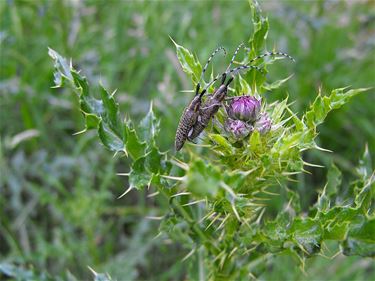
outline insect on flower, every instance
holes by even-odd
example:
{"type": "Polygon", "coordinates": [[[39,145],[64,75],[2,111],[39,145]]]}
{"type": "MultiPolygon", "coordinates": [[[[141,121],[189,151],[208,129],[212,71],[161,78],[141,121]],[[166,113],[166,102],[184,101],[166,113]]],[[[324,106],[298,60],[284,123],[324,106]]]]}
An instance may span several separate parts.
{"type": "MultiPolygon", "coordinates": [[[[192,133],[190,134],[188,140],[192,141],[201,134],[201,133],[208,125],[210,121],[218,111],[226,97],[227,93],[228,87],[233,80],[234,79],[233,75],[237,74],[241,70],[255,69],[261,72],[263,71],[256,66],[248,65],[243,65],[230,70],[230,68],[240,48],[244,46],[242,42],[237,48],[234,53],[229,65],[224,73],[220,75],[222,77],[221,84],[217,90],[215,90],[213,94],[209,96],[203,105],[201,106],[198,118],[196,123],[194,124],[192,133]],[[228,75],[230,75],[229,81],[225,82],[225,81],[228,75]]],[[[251,62],[255,60],[254,58],[251,62]]]]}
{"type": "MultiPolygon", "coordinates": [[[[195,138],[199,136],[208,125],[210,121],[218,111],[227,95],[228,85],[234,80],[234,76],[242,70],[256,69],[261,72],[263,71],[257,66],[249,65],[253,62],[267,56],[279,55],[287,57],[294,61],[294,59],[285,53],[277,52],[272,52],[263,54],[252,59],[248,64],[239,66],[233,69],[230,68],[240,48],[244,46],[241,43],[237,48],[225,72],[215,78],[199,93],[200,87],[200,83],[198,82],[196,89],[195,97],[184,111],[180,119],[175,138],[175,145],[176,151],[179,151],[187,140],[193,142],[195,138]],[[214,90],[214,94],[210,94],[202,106],[202,100],[203,96],[207,91],[211,85],[215,83],[221,76],[221,83],[218,89],[214,90]],[[228,75],[230,77],[227,82],[225,82],[228,75]]],[[[202,71],[201,80],[208,65],[213,56],[222,48],[220,47],[213,52],[202,71]]]]}
{"type": "Polygon", "coordinates": [[[193,126],[196,122],[198,117],[203,95],[205,94],[208,88],[212,82],[205,88],[200,92],[200,82],[203,78],[206,70],[210,62],[217,52],[221,51],[222,49],[225,55],[227,53],[223,47],[218,47],[211,55],[208,59],[202,71],[200,79],[197,84],[194,98],[190,103],[184,110],[181,116],[177,129],[175,139],[175,148],[178,152],[183,146],[192,130],[193,126]]]}

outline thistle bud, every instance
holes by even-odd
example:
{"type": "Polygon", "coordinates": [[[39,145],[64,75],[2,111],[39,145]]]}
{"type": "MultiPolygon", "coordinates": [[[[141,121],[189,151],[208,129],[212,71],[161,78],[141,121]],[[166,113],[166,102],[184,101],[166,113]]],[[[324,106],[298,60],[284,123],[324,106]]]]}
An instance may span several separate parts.
{"type": "Polygon", "coordinates": [[[236,139],[242,139],[249,135],[253,130],[253,127],[250,125],[240,120],[235,120],[228,118],[225,123],[225,130],[229,133],[236,139]]]}
{"type": "Polygon", "coordinates": [[[261,112],[259,119],[255,122],[254,126],[257,131],[262,135],[268,133],[270,130],[272,126],[272,122],[269,116],[266,112],[262,113],[261,112]]]}
{"type": "Polygon", "coordinates": [[[241,96],[233,99],[233,100],[228,107],[227,110],[229,117],[233,119],[237,119],[248,122],[252,122],[256,120],[258,117],[261,107],[261,101],[252,96],[241,96]]]}

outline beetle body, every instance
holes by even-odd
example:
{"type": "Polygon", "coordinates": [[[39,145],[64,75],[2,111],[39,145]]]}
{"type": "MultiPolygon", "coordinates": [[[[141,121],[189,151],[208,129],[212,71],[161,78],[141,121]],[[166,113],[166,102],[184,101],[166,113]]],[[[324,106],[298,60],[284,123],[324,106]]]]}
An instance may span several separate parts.
{"type": "Polygon", "coordinates": [[[181,117],[177,128],[175,140],[175,147],[176,151],[179,151],[183,146],[187,138],[188,139],[189,138],[189,134],[196,123],[199,115],[199,109],[201,104],[202,98],[201,100],[201,95],[196,95],[189,105],[184,111],[181,117]]]}
{"type": "MultiPolygon", "coordinates": [[[[201,105],[199,112],[199,116],[197,117],[197,121],[194,125],[192,131],[188,137],[189,141],[192,141],[201,134],[201,133],[208,125],[210,121],[218,111],[227,95],[228,87],[234,78],[231,74],[235,74],[241,70],[248,69],[254,69],[258,71],[262,71],[256,66],[244,65],[227,71],[221,75],[222,78],[220,87],[216,90],[214,92],[211,96],[209,96],[203,105],[201,105]],[[231,76],[227,82],[225,83],[226,78],[229,73],[231,76]]],[[[217,79],[215,78],[213,82],[217,79]]]]}
{"type": "MultiPolygon", "coordinates": [[[[180,151],[184,144],[189,137],[189,133],[191,133],[193,127],[197,122],[199,115],[199,111],[202,101],[203,96],[206,92],[207,88],[203,89],[201,93],[199,93],[200,87],[200,83],[198,82],[196,87],[195,96],[188,106],[186,107],[181,116],[177,129],[175,139],[175,147],[176,151],[180,151]]],[[[202,80],[205,72],[210,62],[215,55],[218,51],[223,50],[225,55],[227,53],[223,47],[218,47],[211,55],[208,59],[202,71],[200,80],[202,80]]]]}
{"type": "MultiPolygon", "coordinates": [[[[228,85],[232,82],[233,78],[232,76],[229,81],[225,84],[223,84],[216,90],[214,92],[205,102],[200,108],[199,113],[199,117],[198,115],[197,121],[193,126],[191,134],[189,134],[188,139],[191,141],[198,137],[203,130],[207,127],[210,121],[213,117],[218,111],[220,107],[226,96],[227,92],[228,85]]],[[[225,80],[225,74],[222,79],[225,80]]]]}

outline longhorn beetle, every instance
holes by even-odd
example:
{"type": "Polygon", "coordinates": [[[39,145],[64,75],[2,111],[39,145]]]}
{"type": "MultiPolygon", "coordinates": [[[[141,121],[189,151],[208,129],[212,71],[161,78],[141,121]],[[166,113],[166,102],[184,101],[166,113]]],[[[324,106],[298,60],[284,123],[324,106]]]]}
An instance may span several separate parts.
{"type": "MultiPolygon", "coordinates": [[[[203,78],[206,70],[210,62],[217,52],[221,51],[222,49],[225,55],[227,53],[223,47],[218,47],[211,55],[208,59],[202,71],[200,79],[197,84],[195,92],[195,95],[193,99],[190,103],[184,110],[180,119],[177,129],[175,139],[175,148],[178,152],[183,146],[191,131],[193,126],[196,122],[199,114],[199,111],[203,95],[207,92],[208,87],[204,88],[199,94],[200,88],[200,82],[203,78]]],[[[209,85],[213,84],[211,82],[209,85]]]]}
{"type": "MultiPolygon", "coordinates": [[[[248,65],[250,64],[255,61],[266,56],[281,55],[289,58],[294,61],[292,57],[284,53],[278,52],[273,52],[267,53],[260,55],[249,61],[247,65],[243,65],[233,69],[229,70],[237,54],[239,49],[244,45],[240,44],[237,48],[227,69],[222,75],[221,85],[205,102],[200,108],[199,112],[199,116],[197,117],[197,121],[193,126],[192,132],[188,136],[188,140],[192,141],[199,136],[202,131],[206,128],[210,121],[218,111],[227,94],[227,88],[234,78],[232,74],[244,69],[248,69],[252,68],[262,72],[263,71],[256,66],[248,65]],[[226,78],[229,73],[231,76],[227,82],[225,83],[226,78]]],[[[215,80],[210,83],[216,82],[215,80]]]]}

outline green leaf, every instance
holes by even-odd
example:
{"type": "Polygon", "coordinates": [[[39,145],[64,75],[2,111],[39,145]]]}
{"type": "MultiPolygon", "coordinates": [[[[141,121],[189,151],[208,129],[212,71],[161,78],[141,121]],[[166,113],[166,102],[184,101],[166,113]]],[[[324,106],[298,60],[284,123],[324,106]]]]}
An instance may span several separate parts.
{"type": "Polygon", "coordinates": [[[167,160],[164,154],[159,151],[154,145],[147,154],[137,159],[133,164],[130,171],[129,176],[129,188],[132,189],[132,188],[141,189],[152,184],[154,184],[160,187],[167,187],[167,181],[159,175],[168,175],[171,168],[171,164],[167,160]]]}
{"type": "Polygon", "coordinates": [[[322,239],[322,230],[320,224],[313,220],[309,218],[303,219],[298,219],[298,218],[294,220],[292,225],[288,232],[291,234],[295,243],[310,255],[315,253],[320,250],[320,246],[322,239]]]}
{"type": "Polygon", "coordinates": [[[233,154],[234,150],[229,141],[221,135],[219,134],[209,134],[209,138],[214,142],[216,146],[215,150],[229,155],[233,154]]]}
{"type": "Polygon", "coordinates": [[[220,170],[216,167],[206,163],[201,160],[195,160],[189,165],[189,169],[187,173],[187,190],[200,197],[204,197],[206,196],[211,197],[215,197],[219,191],[221,178],[221,174],[220,170]]]}
{"type": "Polygon", "coordinates": [[[82,132],[92,129],[97,129],[99,137],[104,146],[110,150],[116,152],[126,152],[124,129],[125,124],[122,124],[118,105],[114,99],[101,84],[99,87],[101,100],[99,100],[93,97],[92,92],[91,94],[87,79],[74,69],[72,67],[72,63],[68,64],[65,58],[59,55],[56,51],[49,49],[49,55],[55,60],[55,83],[56,87],[61,87],[64,79],[68,81],[78,96],[79,100],[80,108],[85,118],[85,128],[82,132]]]}
{"type": "Polygon", "coordinates": [[[171,39],[175,46],[178,59],[181,65],[184,72],[188,74],[191,78],[194,84],[196,85],[200,79],[200,76],[202,71],[202,67],[199,62],[189,50],[178,44],[171,38],[171,39]]]}
{"type": "Polygon", "coordinates": [[[363,179],[367,178],[374,172],[372,166],[371,156],[367,146],[366,144],[365,150],[362,157],[359,162],[359,164],[356,170],[357,172],[362,178],[363,179]]]}
{"type": "Polygon", "coordinates": [[[98,273],[94,271],[90,266],[89,268],[94,275],[94,281],[112,281],[112,279],[109,274],[105,273],[106,274],[102,273],[98,273]]]}
{"type": "Polygon", "coordinates": [[[267,91],[271,91],[279,88],[293,76],[294,75],[291,75],[287,77],[288,78],[278,80],[269,84],[267,83],[263,84],[262,87],[263,89],[267,91]]]}
{"type": "Polygon", "coordinates": [[[249,0],[250,8],[251,8],[252,20],[254,29],[253,34],[250,38],[249,40],[249,44],[252,50],[256,53],[258,53],[264,45],[267,37],[269,26],[268,19],[262,16],[262,14],[260,6],[256,0],[249,0]]]}
{"type": "Polygon", "coordinates": [[[325,188],[327,196],[330,197],[335,194],[337,193],[338,189],[341,184],[342,180],[342,175],[340,170],[332,163],[328,171],[327,176],[327,181],[326,188],[325,188]]]}
{"type": "Polygon", "coordinates": [[[253,95],[253,92],[250,86],[244,78],[243,79],[241,75],[238,76],[238,77],[240,84],[240,93],[247,95],[253,95]]]}
{"type": "Polygon", "coordinates": [[[322,96],[320,92],[319,94],[313,103],[310,107],[310,110],[305,113],[303,120],[307,125],[309,129],[313,130],[324,121],[327,115],[331,110],[339,108],[348,102],[352,97],[368,90],[368,88],[353,89],[348,91],[346,91],[347,88],[334,89],[329,96],[322,96]]]}
{"type": "Polygon", "coordinates": [[[59,55],[57,52],[50,48],[48,48],[48,53],[51,58],[55,61],[55,65],[54,66],[57,71],[54,72],[54,78],[55,86],[60,88],[63,84],[63,80],[64,78],[69,80],[72,81],[73,79],[70,71],[72,67],[71,68],[71,63],[69,64],[66,59],[59,55]]]}
{"type": "Polygon", "coordinates": [[[347,238],[343,244],[343,253],[346,255],[358,255],[368,257],[375,257],[375,219],[363,222],[360,226],[353,228],[350,230],[347,238]]]}
{"type": "Polygon", "coordinates": [[[139,127],[139,135],[143,142],[146,142],[149,146],[154,145],[155,141],[155,137],[156,137],[159,131],[159,127],[160,123],[158,119],[156,117],[153,111],[153,106],[151,102],[149,110],[147,114],[141,121],[139,127]]]}
{"type": "Polygon", "coordinates": [[[99,123],[98,134],[101,141],[105,147],[112,151],[117,152],[122,152],[126,153],[126,148],[124,143],[122,139],[109,127],[107,123],[103,122],[103,120],[102,119],[99,123]]]}
{"type": "Polygon", "coordinates": [[[4,280],[19,280],[23,281],[32,280],[48,281],[57,280],[61,280],[58,278],[51,278],[47,273],[43,272],[44,273],[39,273],[35,272],[32,266],[15,265],[15,264],[10,263],[6,262],[2,262],[1,264],[0,262],[0,277],[4,277],[4,280]]]}
{"type": "Polygon", "coordinates": [[[100,84],[100,91],[103,109],[102,110],[102,115],[101,115],[104,120],[109,126],[115,134],[121,138],[123,137],[123,133],[121,121],[120,122],[119,106],[117,102],[115,100],[112,95],[110,95],[104,87],[100,84]]]}
{"type": "Polygon", "coordinates": [[[128,120],[123,123],[125,123],[124,130],[124,136],[126,140],[126,149],[130,156],[135,160],[139,158],[145,154],[147,145],[145,142],[141,142],[137,134],[137,133],[133,127],[132,122],[128,120]]]}

